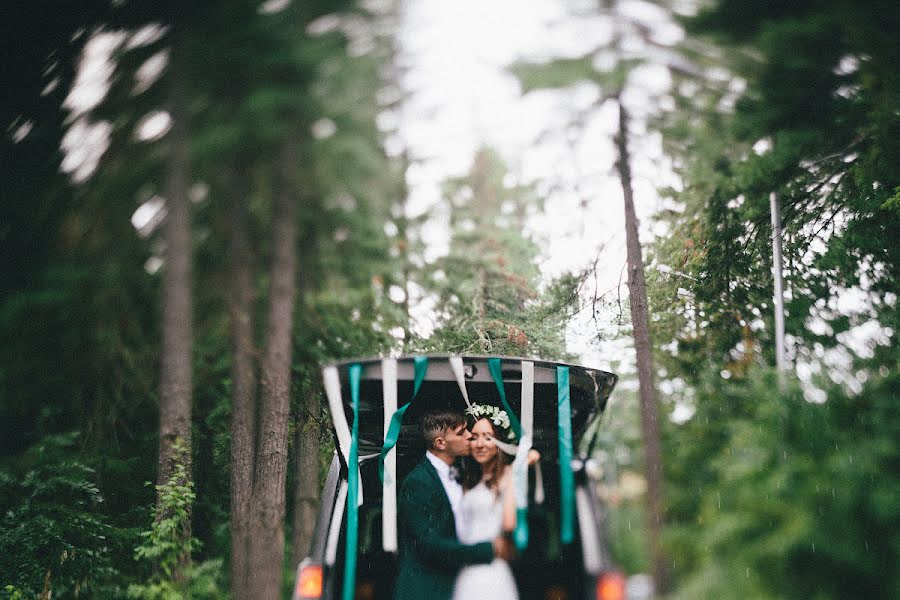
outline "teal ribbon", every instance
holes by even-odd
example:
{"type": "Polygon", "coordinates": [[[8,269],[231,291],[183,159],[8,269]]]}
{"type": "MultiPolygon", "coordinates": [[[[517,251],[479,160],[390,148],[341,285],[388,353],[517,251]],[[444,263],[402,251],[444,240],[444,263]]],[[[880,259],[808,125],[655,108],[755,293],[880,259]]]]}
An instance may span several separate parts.
{"type": "MultiPolygon", "coordinates": [[[[502,404],[509,418],[510,425],[518,440],[522,439],[523,430],[520,423],[508,402],[506,396],[502,373],[502,362],[500,358],[489,358],[487,362],[493,379],[497,388],[502,404]]],[[[518,550],[523,551],[527,548],[529,536],[527,517],[528,511],[527,506],[523,507],[517,507],[516,527],[513,533],[513,538],[518,550]]],[[[527,483],[520,481],[516,481],[516,488],[527,483]]],[[[517,490],[517,494],[524,493],[524,490],[517,490]]],[[[515,479],[520,479],[522,474],[513,474],[519,476],[515,479]]]]}
{"type": "Polygon", "coordinates": [[[528,517],[528,507],[522,507],[517,509],[517,516],[516,527],[513,535],[514,541],[518,551],[522,552],[527,548],[529,539],[529,533],[527,517],[528,517]]]}
{"type": "Polygon", "coordinates": [[[343,593],[343,600],[353,600],[355,593],[356,567],[357,563],[359,481],[358,450],[359,424],[359,393],[362,364],[351,364],[349,368],[349,378],[353,416],[348,464],[348,482],[347,521],[345,563],[343,593]]]}
{"type": "Polygon", "coordinates": [[[415,399],[427,372],[428,364],[428,358],[423,356],[417,356],[413,358],[414,364],[414,385],[412,398],[405,404],[396,410],[392,416],[379,458],[378,471],[380,480],[384,483],[384,464],[387,454],[396,446],[399,436],[403,417],[406,411],[415,399]]]}
{"type": "Polygon", "coordinates": [[[489,358],[488,363],[489,369],[493,378],[499,393],[502,404],[509,417],[510,424],[515,434],[517,439],[521,439],[522,433],[522,427],[511,407],[508,403],[506,397],[502,374],[501,362],[501,358],[489,358]]]}
{"type": "Polygon", "coordinates": [[[561,509],[560,537],[563,544],[571,543],[574,538],[574,517],[575,509],[574,486],[574,477],[571,466],[572,454],[571,408],[570,401],[569,368],[565,366],[557,366],[557,373],[558,401],[557,405],[558,421],[558,440],[560,471],[561,509]]]}

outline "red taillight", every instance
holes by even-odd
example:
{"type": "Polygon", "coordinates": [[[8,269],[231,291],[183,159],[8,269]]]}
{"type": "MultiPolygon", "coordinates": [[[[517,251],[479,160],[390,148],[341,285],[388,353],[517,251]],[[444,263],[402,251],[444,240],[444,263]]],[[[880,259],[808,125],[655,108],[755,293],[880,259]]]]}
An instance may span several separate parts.
{"type": "Polygon", "coordinates": [[[295,598],[302,599],[317,599],[321,597],[323,585],[323,573],[321,565],[310,564],[302,566],[298,575],[295,591],[295,598]]]}
{"type": "Polygon", "coordinates": [[[625,578],[621,573],[611,572],[602,575],[597,581],[595,593],[596,600],[625,600],[625,578]]]}

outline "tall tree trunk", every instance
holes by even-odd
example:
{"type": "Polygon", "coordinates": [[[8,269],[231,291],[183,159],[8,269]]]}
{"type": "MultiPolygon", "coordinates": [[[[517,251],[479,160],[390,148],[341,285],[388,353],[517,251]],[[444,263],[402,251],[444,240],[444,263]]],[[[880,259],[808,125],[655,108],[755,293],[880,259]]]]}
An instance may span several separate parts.
{"type": "Polygon", "coordinates": [[[658,594],[665,590],[666,580],[660,540],[663,520],[663,507],[662,492],[663,478],[657,403],[649,322],[648,306],[642,254],[634,205],[628,141],[629,115],[622,101],[618,99],[619,116],[616,143],[618,155],[616,166],[623,191],[625,215],[629,297],[638,372],[641,422],[645,454],[645,474],[647,482],[647,520],[651,561],[655,586],[658,594]]]}
{"type": "Polygon", "coordinates": [[[273,252],[267,328],[261,375],[261,399],[252,503],[253,515],[250,536],[250,588],[256,598],[274,599],[279,598],[284,549],[285,482],[287,462],[291,353],[291,342],[295,301],[297,251],[296,200],[295,172],[297,168],[297,154],[293,144],[285,143],[281,151],[278,180],[274,194],[275,200],[273,223],[273,252]]]}
{"type": "Polygon", "coordinates": [[[312,538],[319,501],[319,453],[321,442],[321,434],[317,420],[320,410],[319,402],[321,391],[317,385],[309,385],[305,391],[305,410],[298,420],[298,425],[295,440],[295,475],[292,550],[293,562],[297,563],[304,558],[309,549],[312,538]]]}
{"type": "MultiPolygon", "coordinates": [[[[305,557],[310,547],[320,498],[319,459],[323,433],[318,420],[321,413],[321,400],[324,390],[318,376],[319,365],[314,361],[311,365],[312,377],[305,378],[301,396],[302,401],[296,420],[297,429],[294,441],[292,462],[295,474],[293,494],[293,513],[291,550],[294,566],[305,557]]],[[[319,261],[317,253],[319,232],[314,226],[303,227],[298,247],[308,273],[319,261]]],[[[313,279],[307,276],[299,278],[298,285],[297,302],[302,306],[306,296],[316,285],[313,279]]],[[[306,207],[312,207],[312,198],[302,198],[306,207]]]]}
{"type": "MultiPolygon", "coordinates": [[[[186,481],[177,482],[182,485],[191,480],[191,400],[192,388],[191,361],[192,333],[190,204],[187,196],[189,161],[189,147],[186,107],[186,81],[183,70],[183,60],[178,42],[178,36],[174,35],[170,73],[171,94],[170,105],[172,128],[169,134],[169,156],[164,187],[167,211],[164,233],[166,248],[162,296],[162,348],[160,386],[160,438],[158,462],[158,483],[165,484],[172,476],[177,462],[185,464],[186,481]]],[[[184,542],[191,536],[190,518],[188,516],[180,533],[184,542]]],[[[186,566],[191,558],[186,542],[182,566],[186,566]]],[[[157,510],[157,519],[167,517],[166,510],[157,510]]],[[[157,509],[161,508],[161,495],[157,496],[157,509]]],[[[175,574],[177,580],[184,570],[175,574]]]]}
{"type": "Polygon", "coordinates": [[[231,192],[230,215],[230,279],[229,302],[232,354],[231,374],[232,378],[231,468],[231,583],[232,597],[236,600],[248,600],[253,597],[248,585],[249,571],[248,567],[250,503],[253,483],[257,418],[256,381],[254,358],[254,317],[253,251],[250,243],[247,207],[247,188],[245,174],[235,168],[230,184],[231,192]]]}

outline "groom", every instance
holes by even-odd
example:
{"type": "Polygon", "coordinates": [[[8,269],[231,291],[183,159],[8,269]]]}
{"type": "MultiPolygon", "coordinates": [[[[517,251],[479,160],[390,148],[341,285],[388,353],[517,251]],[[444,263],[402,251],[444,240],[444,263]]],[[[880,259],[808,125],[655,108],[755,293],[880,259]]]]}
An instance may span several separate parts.
{"type": "Polygon", "coordinates": [[[468,564],[490,563],[495,556],[508,560],[512,558],[514,550],[511,542],[502,536],[491,541],[470,545],[461,544],[456,537],[460,519],[459,508],[463,491],[461,486],[450,474],[450,467],[457,457],[469,454],[469,441],[471,434],[466,430],[464,414],[447,409],[427,413],[422,420],[422,432],[427,450],[425,457],[410,473],[401,486],[399,497],[399,521],[401,534],[399,548],[399,573],[395,589],[395,600],[449,600],[452,596],[455,579],[460,568],[468,564]]]}

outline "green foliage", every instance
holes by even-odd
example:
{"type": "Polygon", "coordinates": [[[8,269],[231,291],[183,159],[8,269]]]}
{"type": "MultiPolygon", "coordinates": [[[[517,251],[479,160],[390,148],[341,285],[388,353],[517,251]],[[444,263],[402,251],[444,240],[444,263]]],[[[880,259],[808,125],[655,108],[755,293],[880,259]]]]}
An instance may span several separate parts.
{"type": "Polygon", "coordinates": [[[781,201],[787,288],[790,292],[787,331],[807,345],[834,346],[839,334],[865,321],[868,314],[841,315],[828,307],[842,290],[859,286],[877,306],[896,286],[900,256],[895,240],[900,236],[900,215],[890,207],[899,183],[895,163],[900,158],[899,117],[888,108],[900,98],[895,44],[889,42],[900,18],[895,4],[874,2],[861,5],[841,1],[785,6],[732,0],[711,5],[692,25],[696,30],[747,46],[724,49],[728,62],[722,65],[747,82],[747,90],[739,95],[704,85],[688,87],[693,94],[678,101],[681,109],[669,119],[668,146],[677,158],[685,187],[673,197],[686,204],[683,214],[666,216],[676,235],[665,243],[664,262],[699,280],[690,286],[701,326],[710,328],[702,343],[716,363],[729,355],[740,342],[770,348],[769,328],[747,327],[764,314],[772,296],[769,199],[772,193],[781,201]],[[813,334],[806,325],[809,318],[825,320],[834,335],[813,334]],[[736,106],[733,112],[721,109],[726,100],[736,106]]]}
{"type": "Polygon", "coordinates": [[[128,597],[146,600],[177,600],[183,598],[219,598],[223,596],[222,559],[209,560],[198,565],[191,564],[191,555],[200,549],[200,541],[193,537],[185,538],[184,532],[190,525],[192,507],[196,499],[193,480],[188,476],[185,464],[183,448],[176,448],[176,463],[169,481],[155,486],[158,496],[158,502],[151,510],[153,521],[151,528],[139,534],[144,540],[134,551],[134,560],[152,565],[154,574],[144,583],[130,584],[127,593],[128,597]]]}
{"type": "Polygon", "coordinates": [[[647,573],[650,567],[646,547],[646,518],[643,503],[638,499],[629,499],[609,506],[606,527],[606,534],[610,552],[616,565],[628,574],[647,573]]]}
{"type": "Polygon", "coordinates": [[[10,585],[6,585],[0,592],[0,597],[4,600],[24,600],[25,596],[20,588],[10,585]]]}
{"type": "MultiPolygon", "coordinates": [[[[309,400],[322,392],[311,383],[319,362],[337,357],[390,351],[399,342],[389,331],[405,322],[406,313],[386,296],[399,271],[384,230],[403,178],[402,168],[385,154],[375,118],[385,107],[377,101],[390,48],[376,16],[352,2],[304,2],[264,15],[257,0],[223,3],[98,3],[53,11],[9,10],[10,34],[1,41],[14,79],[0,100],[0,112],[6,133],[0,140],[0,223],[0,324],[0,462],[2,469],[0,585],[11,586],[0,595],[32,597],[43,591],[46,572],[54,597],[71,597],[77,588],[90,597],[122,597],[127,584],[138,597],[222,597],[222,558],[229,552],[228,508],[230,399],[226,252],[229,202],[235,180],[245,184],[254,257],[257,323],[264,324],[270,255],[272,190],[279,185],[277,158],[284,139],[297,140],[298,240],[300,291],[294,335],[296,426],[329,428],[322,409],[309,400]],[[153,196],[163,196],[169,137],[141,141],[135,134],[144,117],[167,109],[169,70],[140,82],[152,58],[171,61],[175,45],[190,83],[187,95],[194,259],[193,440],[195,490],[176,485],[162,489],[173,512],[146,531],[135,561],[130,558],[153,490],[140,484],[154,476],[157,439],[157,380],[159,369],[158,291],[166,259],[157,227],[138,232],[130,221],[136,209],[153,196]],[[96,171],[86,180],[73,181],[61,168],[61,141],[73,119],[63,102],[71,91],[82,51],[96,32],[121,32],[122,42],[112,50],[108,93],[83,119],[108,122],[110,141],[96,171]],[[56,434],[75,429],[82,434],[53,459],[22,451],[32,445],[47,446],[56,434]],[[170,580],[174,556],[193,551],[197,560],[181,583],[170,580]],[[181,546],[173,539],[190,504],[196,540],[181,546]],[[350,51],[352,32],[374,44],[369,52],[350,51]],[[312,136],[313,123],[333,122],[333,135],[312,136]],[[327,14],[330,30],[314,34],[309,25],[327,14]],[[157,30],[157,39],[141,42],[136,34],[157,30]]],[[[319,448],[330,455],[330,439],[319,448]]]]}
{"type": "Polygon", "coordinates": [[[566,355],[564,339],[565,326],[577,300],[577,278],[565,275],[542,290],[536,260],[539,245],[525,234],[526,221],[541,207],[540,200],[531,188],[506,185],[507,170],[497,154],[488,149],[481,149],[476,156],[469,175],[446,182],[444,193],[449,206],[451,235],[449,253],[426,266],[418,276],[422,287],[437,297],[437,328],[429,339],[422,342],[426,350],[458,353],[471,352],[502,355],[525,355],[564,359],[566,355]]]}
{"type": "Polygon", "coordinates": [[[227,598],[226,585],[222,559],[214,559],[192,565],[187,571],[188,579],[186,583],[180,584],[170,580],[157,581],[141,584],[133,584],[128,587],[127,597],[145,600],[180,600],[188,598],[204,599],[227,598]]]}
{"type": "Polygon", "coordinates": [[[724,383],[708,390],[698,402],[698,413],[688,422],[670,431],[670,435],[694,440],[692,444],[675,445],[668,475],[672,488],[668,537],[677,575],[684,578],[675,597],[683,598],[711,597],[802,598],[893,597],[900,588],[900,580],[893,566],[900,560],[900,549],[886,532],[895,531],[900,521],[900,472],[897,467],[900,454],[894,441],[900,433],[897,406],[892,394],[899,382],[895,374],[873,382],[854,398],[835,385],[824,404],[808,403],[796,387],[784,396],[774,393],[774,374],[754,371],[748,382],[724,383]]]}
{"type": "Polygon", "coordinates": [[[667,541],[678,598],[832,598],[897,596],[898,547],[887,533],[897,528],[896,386],[896,292],[900,222],[893,199],[897,189],[898,116],[885,107],[898,103],[897,45],[891,43],[900,15],[894,3],[765,3],[724,0],[710,4],[688,27],[719,45],[696,58],[710,67],[725,68],[747,88],[677,78],[674,97],[677,110],[665,118],[666,143],[684,187],[669,192],[679,208],[660,215],[672,234],[654,245],[652,262],[663,267],[649,278],[652,306],[661,308],[655,329],[663,382],[671,391],[671,401],[693,416],[666,427],[667,541]],[[781,201],[787,297],[786,327],[795,364],[814,373],[782,394],[765,366],[773,363],[770,194],[781,201]],[[860,351],[858,326],[881,332],[860,351]],[[841,307],[848,289],[861,301],[855,308],[841,307]]]}
{"type": "Polygon", "coordinates": [[[633,59],[619,59],[609,71],[597,70],[594,64],[594,54],[576,58],[560,58],[542,64],[526,63],[517,63],[509,69],[518,79],[524,92],[545,89],[562,89],[584,82],[592,82],[607,95],[614,95],[624,88],[630,72],[644,61],[633,59]]]}
{"type": "Polygon", "coordinates": [[[65,598],[110,596],[117,594],[119,573],[114,566],[114,554],[121,538],[127,534],[113,527],[101,511],[104,498],[96,484],[96,472],[75,457],[76,434],[47,436],[26,452],[14,469],[0,468],[0,581],[5,587],[1,594],[3,598],[45,597],[65,598]]]}

